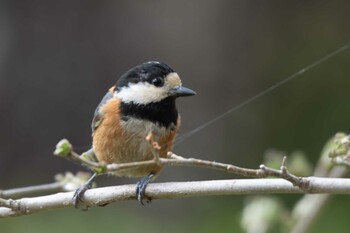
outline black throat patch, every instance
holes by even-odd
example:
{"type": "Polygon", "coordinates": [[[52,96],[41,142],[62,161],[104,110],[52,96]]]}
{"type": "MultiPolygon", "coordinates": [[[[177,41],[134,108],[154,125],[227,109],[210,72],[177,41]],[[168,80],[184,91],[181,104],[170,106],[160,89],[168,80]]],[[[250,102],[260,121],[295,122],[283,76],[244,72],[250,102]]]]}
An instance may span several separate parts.
{"type": "Polygon", "coordinates": [[[123,116],[123,120],[128,120],[128,117],[135,117],[135,118],[148,120],[159,125],[173,130],[176,125],[178,117],[178,113],[175,104],[175,98],[169,97],[159,102],[144,104],[127,103],[122,102],[120,106],[121,115],[123,116]]]}

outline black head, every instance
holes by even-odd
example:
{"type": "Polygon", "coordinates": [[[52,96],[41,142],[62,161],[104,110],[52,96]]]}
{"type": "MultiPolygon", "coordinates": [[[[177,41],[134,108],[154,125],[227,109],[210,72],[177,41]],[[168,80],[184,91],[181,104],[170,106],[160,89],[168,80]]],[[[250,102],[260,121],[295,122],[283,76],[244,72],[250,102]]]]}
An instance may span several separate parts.
{"type": "Polygon", "coordinates": [[[117,80],[116,86],[117,90],[127,86],[131,83],[146,82],[150,83],[151,84],[153,83],[159,86],[163,83],[164,83],[164,79],[168,74],[176,72],[170,67],[170,66],[164,63],[155,61],[149,61],[151,62],[146,62],[142,64],[132,68],[122,75],[118,81],[117,80]]]}

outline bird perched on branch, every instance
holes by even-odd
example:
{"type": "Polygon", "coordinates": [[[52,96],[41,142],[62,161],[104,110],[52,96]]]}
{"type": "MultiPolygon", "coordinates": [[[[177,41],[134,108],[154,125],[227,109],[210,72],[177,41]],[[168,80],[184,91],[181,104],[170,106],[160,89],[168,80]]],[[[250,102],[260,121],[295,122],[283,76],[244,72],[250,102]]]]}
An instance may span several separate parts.
{"type": "MultiPolygon", "coordinates": [[[[159,157],[167,158],[167,152],[171,150],[178,130],[180,125],[180,118],[175,103],[176,97],[191,96],[197,94],[192,90],[182,86],[181,80],[178,75],[171,67],[164,63],[152,61],[144,63],[133,68],[120,77],[116,84],[108,91],[95,111],[92,124],[92,129],[93,145],[92,149],[98,161],[106,164],[135,162],[151,160],[155,157],[149,143],[146,139],[147,135],[152,136],[153,140],[161,147],[157,151],[159,157]]],[[[114,173],[114,175],[132,177],[144,177],[137,184],[136,194],[138,199],[141,204],[147,184],[161,171],[162,167],[156,164],[146,167],[142,167],[131,170],[127,170],[114,173]]],[[[94,174],[90,179],[87,184],[76,191],[73,199],[75,206],[81,201],[84,193],[91,185],[92,181],[96,174],[94,174]]]]}

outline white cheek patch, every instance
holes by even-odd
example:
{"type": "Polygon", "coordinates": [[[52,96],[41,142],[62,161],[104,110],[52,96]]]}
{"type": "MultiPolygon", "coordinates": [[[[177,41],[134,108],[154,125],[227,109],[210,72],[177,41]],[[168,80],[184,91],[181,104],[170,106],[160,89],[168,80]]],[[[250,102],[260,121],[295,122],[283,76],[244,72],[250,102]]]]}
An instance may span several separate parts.
{"type": "Polygon", "coordinates": [[[153,102],[158,102],[167,97],[167,90],[164,88],[155,87],[155,86],[150,84],[150,83],[145,82],[141,82],[139,83],[133,84],[129,84],[129,86],[124,87],[120,90],[119,91],[114,93],[114,96],[121,99],[124,103],[128,103],[132,102],[138,104],[147,104],[153,102]]]}
{"type": "Polygon", "coordinates": [[[164,80],[164,86],[161,87],[157,87],[147,82],[131,83],[129,85],[122,88],[118,91],[114,93],[114,97],[120,98],[122,102],[126,103],[130,103],[132,102],[136,104],[146,104],[158,102],[164,99],[169,96],[169,91],[173,88],[181,86],[181,81],[177,73],[174,72],[167,75],[164,80]]]}

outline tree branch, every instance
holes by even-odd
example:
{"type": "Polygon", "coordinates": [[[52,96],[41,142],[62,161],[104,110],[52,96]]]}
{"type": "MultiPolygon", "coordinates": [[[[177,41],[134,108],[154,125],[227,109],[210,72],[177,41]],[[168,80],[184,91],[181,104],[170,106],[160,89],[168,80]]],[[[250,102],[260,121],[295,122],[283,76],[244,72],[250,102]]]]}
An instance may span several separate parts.
{"type": "MultiPolygon", "coordinates": [[[[223,163],[192,158],[186,158],[176,155],[170,151],[167,158],[159,158],[157,149],[159,145],[152,141],[152,134],[150,134],[148,140],[154,155],[154,160],[117,164],[103,164],[95,162],[92,150],[80,155],[74,152],[71,144],[66,140],[59,141],[54,154],[65,158],[87,167],[93,171],[100,174],[138,168],[155,164],[163,166],[184,166],[199,167],[221,171],[249,177],[265,178],[271,176],[283,179],[252,179],[230,180],[203,181],[181,182],[151,184],[147,187],[146,196],[152,199],[194,197],[198,196],[219,195],[254,194],[289,193],[317,193],[340,194],[350,194],[350,179],[307,177],[298,177],[290,173],[286,167],[286,157],[283,158],[282,164],[280,170],[270,168],[264,165],[260,165],[259,169],[249,169],[223,163]]],[[[17,216],[29,214],[47,210],[73,206],[72,199],[74,192],[66,192],[45,196],[13,200],[0,198],[0,217],[17,216]]],[[[87,207],[94,206],[103,206],[113,202],[125,200],[136,199],[135,195],[136,185],[121,185],[123,186],[108,187],[93,189],[86,191],[84,198],[84,203],[87,207]]],[[[74,190],[83,179],[76,179],[70,174],[61,178],[63,186],[68,190],[74,190]]]]}
{"type": "Polygon", "coordinates": [[[0,190],[0,198],[7,199],[12,198],[12,199],[16,198],[25,197],[36,195],[41,195],[51,193],[67,191],[71,191],[75,190],[85,184],[85,183],[89,178],[91,176],[90,173],[84,172],[79,172],[75,175],[69,172],[64,173],[66,174],[59,174],[55,175],[55,182],[46,184],[36,185],[31,186],[27,187],[13,188],[15,189],[0,190]]]}
{"type": "Polygon", "coordinates": [[[5,190],[0,190],[0,198],[5,198],[3,199],[12,198],[17,198],[21,196],[29,196],[40,193],[51,193],[55,192],[64,191],[62,182],[55,182],[53,183],[45,184],[26,187],[17,188],[5,190]]]}
{"type": "Polygon", "coordinates": [[[145,167],[152,165],[175,166],[186,166],[206,168],[235,174],[247,177],[264,178],[270,176],[286,179],[294,185],[299,187],[307,192],[308,192],[308,181],[305,179],[294,175],[289,172],[286,167],[286,157],[283,158],[281,169],[279,170],[267,167],[261,164],[259,169],[251,169],[239,167],[234,165],[192,158],[186,158],[177,155],[171,152],[168,152],[168,158],[161,158],[157,156],[157,152],[154,148],[153,142],[151,136],[147,135],[147,139],[150,143],[152,151],[155,155],[153,160],[116,164],[101,164],[90,160],[91,156],[86,154],[80,156],[74,152],[71,144],[65,139],[61,140],[57,145],[56,150],[54,154],[78,163],[88,168],[97,173],[104,173],[113,172],[145,167]]]}
{"type": "MultiPolygon", "coordinates": [[[[289,182],[283,179],[239,179],[237,180],[194,181],[190,182],[177,182],[149,184],[146,191],[146,195],[152,199],[169,199],[215,195],[235,195],[250,194],[295,193],[299,194],[304,192],[302,190],[294,186],[289,182]]],[[[72,199],[74,192],[67,192],[65,193],[59,193],[51,195],[13,200],[0,199],[0,215],[1,218],[12,216],[26,215],[43,211],[73,206],[72,199]]],[[[84,204],[88,206],[102,206],[113,202],[136,199],[135,193],[136,185],[122,185],[117,186],[98,188],[86,191],[84,198],[84,204]]],[[[308,177],[307,179],[309,186],[309,193],[350,194],[350,179],[308,177]]]]}

